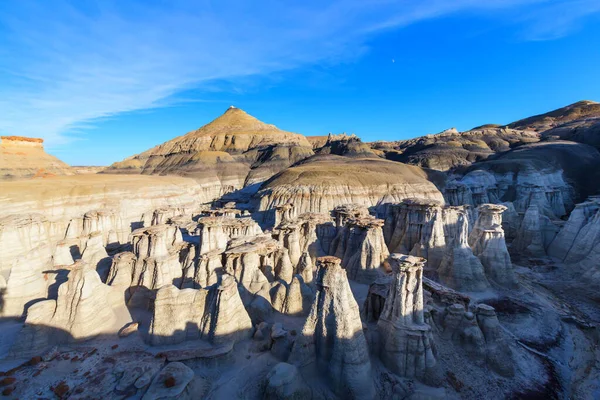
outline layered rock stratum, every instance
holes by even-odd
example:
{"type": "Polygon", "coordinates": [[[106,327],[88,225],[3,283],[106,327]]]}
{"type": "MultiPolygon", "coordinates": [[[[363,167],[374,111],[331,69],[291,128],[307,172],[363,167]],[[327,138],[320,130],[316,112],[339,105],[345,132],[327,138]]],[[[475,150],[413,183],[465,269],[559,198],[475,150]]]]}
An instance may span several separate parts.
{"type": "Polygon", "coordinates": [[[17,136],[0,136],[0,180],[7,180],[38,177],[43,177],[59,175],[71,175],[75,173],[70,166],[53,156],[45,152],[43,145],[43,139],[17,136]]]}
{"type": "Polygon", "coordinates": [[[203,127],[112,165],[103,172],[110,173],[132,173],[168,175],[179,175],[193,178],[220,194],[258,184],[294,163],[313,154],[312,146],[304,136],[281,130],[274,126],[260,121],[242,110],[232,106],[221,116],[203,127]]]}

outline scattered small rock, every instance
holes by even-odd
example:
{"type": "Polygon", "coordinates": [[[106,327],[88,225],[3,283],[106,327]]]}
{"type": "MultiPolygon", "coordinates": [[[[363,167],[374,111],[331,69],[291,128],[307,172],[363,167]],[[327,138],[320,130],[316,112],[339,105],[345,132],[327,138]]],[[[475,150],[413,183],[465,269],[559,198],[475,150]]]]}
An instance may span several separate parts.
{"type": "Polygon", "coordinates": [[[138,331],[139,326],[139,322],[133,322],[126,325],[119,331],[118,335],[121,339],[122,338],[126,337],[138,331]]]}
{"type": "Polygon", "coordinates": [[[2,391],[2,395],[4,396],[8,396],[11,395],[14,390],[15,390],[15,386],[11,386],[6,388],[2,391]]]}
{"type": "Polygon", "coordinates": [[[29,360],[29,365],[33,366],[38,364],[42,361],[42,357],[38,356],[31,358],[30,362],[29,360]]]}
{"type": "Polygon", "coordinates": [[[64,397],[67,393],[69,391],[69,387],[66,383],[65,381],[61,381],[56,387],[50,389],[56,394],[54,395],[58,396],[60,398],[64,398],[64,397]]]}
{"type": "Polygon", "coordinates": [[[16,378],[12,377],[6,377],[1,380],[0,381],[0,386],[7,386],[13,384],[15,381],[16,383],[16,378]]]}

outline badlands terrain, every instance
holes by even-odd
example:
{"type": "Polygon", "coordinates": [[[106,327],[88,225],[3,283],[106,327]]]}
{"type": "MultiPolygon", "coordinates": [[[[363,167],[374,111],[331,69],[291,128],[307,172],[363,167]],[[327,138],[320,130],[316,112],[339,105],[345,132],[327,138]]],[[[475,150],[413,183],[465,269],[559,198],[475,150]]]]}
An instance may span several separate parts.
{"type": "Polygon", "coordinates": [[[353,134],[307,137],[261,122],[235,106],[203,127],[107,167],[71,167],[45,152],[41,138],[1,137],[0,156],[0,393],[7,399],[583,399],[600,398],[600,192],[600,103],[584,101],[505,125],[485,125],[462,133],[452,128],[441,133],[403,141],[365,143],[353,134]]]}

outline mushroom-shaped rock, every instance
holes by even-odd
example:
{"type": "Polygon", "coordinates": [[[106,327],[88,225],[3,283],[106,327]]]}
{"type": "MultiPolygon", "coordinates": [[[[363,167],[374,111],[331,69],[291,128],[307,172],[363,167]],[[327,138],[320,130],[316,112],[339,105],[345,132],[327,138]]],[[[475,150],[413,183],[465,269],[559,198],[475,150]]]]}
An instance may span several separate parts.
{"type": "Polygon", "coordinates": [[[427,383],[437,384],[438,375],[437,364],[433,351],[431,328],[425,321],[423,303],[422,273],[425,262],[422,258],[397,254],[392,254],[389,259],[394,275],[388,296],[378,323],[381,341],[379,354],[382,361],[389,369],[400,376],[419,379],[427,383]]]}
{"type": "Polygon", "coordinates": [[[469,243],[474,253],[480,260],[484,267],[487,278],[503,285],[512,286],[516,284],[513,267],[510,258],[505,242],[504,231],[502,228],[502,214],[508,207],[496,204],[484,204],[478,207],[479,215],[469,236],[469,243]]]}
{"type": "Polygon", "coordinates": [[[345,271],[341,266],[341,260],[335,257],[325,256],[317,260],[318,271],[315,279],[317,292],[309,315],[300,336],[295,343],[290,356],[290,362],[297,365],[316,363],[317,368],[329,377],[332,387],[338,395],[345,398],[372,399],[375,395],[368,349],[362,329],[358,306],[352,294],[345,271]]]}

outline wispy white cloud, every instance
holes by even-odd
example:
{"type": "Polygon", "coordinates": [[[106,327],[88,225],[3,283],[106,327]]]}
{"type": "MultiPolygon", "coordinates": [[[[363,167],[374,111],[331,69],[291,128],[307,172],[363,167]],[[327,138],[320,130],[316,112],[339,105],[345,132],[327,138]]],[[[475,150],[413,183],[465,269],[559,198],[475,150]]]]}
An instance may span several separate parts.
{"type": "MultiPolygon", "coordinates": [[[[0,2],[0,133],[18,134],[43,137],[54,145],[70,140],[75,132],[84,128],[96,119],[124,112],[162,106],[176,93],[217,81],[290,69],[317,62],[330,62],[351,56],[361,50],[370,36],[383,29],[389,29],[462,11],[487,11],[539,4],[552,16],[551,8],[545,7],[551,0],[422,0],[418,1],[352,0],[288,2],[279,0],[245,1],[184,1],[142,0],[120,1],[19,0],[0,2]]],[[[555,31],[564,32],[578,19],[588,14],[583,5],[561,23],[553,25],[555,31]]],[[[541,27],[547,27],[547,21],[535,20],[541,27]]],[[[589,4],[597,0],[581,0],[576,2],[589,4]]]]}

